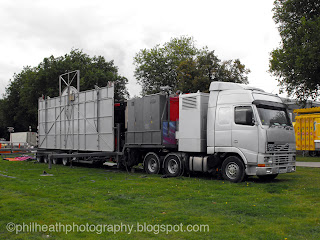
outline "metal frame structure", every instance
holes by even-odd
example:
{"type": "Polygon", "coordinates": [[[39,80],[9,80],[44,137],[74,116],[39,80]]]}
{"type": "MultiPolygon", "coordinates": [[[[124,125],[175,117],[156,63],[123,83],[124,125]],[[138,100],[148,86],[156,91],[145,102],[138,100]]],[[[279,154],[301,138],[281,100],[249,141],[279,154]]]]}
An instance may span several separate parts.
{"type": "Polygon", "coordinates": [[[62,94],[62,82],[66,83],[65,84],[68,88],[68,96],[70,93],[70,87],[74,79],[76,78],[77,82],[77,91],[80,92],[80,70],[77,70],[63,74],[59,76],[59,96],[63,95],[62,94]],[[65,77],[65,76],[67,76],[66,80],[65,77]]]}

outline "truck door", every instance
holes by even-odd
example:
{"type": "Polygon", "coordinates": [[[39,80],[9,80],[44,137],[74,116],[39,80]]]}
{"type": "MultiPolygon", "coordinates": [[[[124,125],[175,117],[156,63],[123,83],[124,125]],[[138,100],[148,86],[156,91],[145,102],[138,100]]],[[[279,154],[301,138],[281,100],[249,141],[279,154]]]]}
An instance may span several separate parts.
{"type": "Polygon", "coordinates": [[[255,119],[252,107],[250,106],[234,106],[234,121],[232,121],[232,146],[237,148],[244,154],[247,159],[248,163],[257,163],[258,154],[259,140],[258,131],[258,127],[255,123],[255,119]]]}

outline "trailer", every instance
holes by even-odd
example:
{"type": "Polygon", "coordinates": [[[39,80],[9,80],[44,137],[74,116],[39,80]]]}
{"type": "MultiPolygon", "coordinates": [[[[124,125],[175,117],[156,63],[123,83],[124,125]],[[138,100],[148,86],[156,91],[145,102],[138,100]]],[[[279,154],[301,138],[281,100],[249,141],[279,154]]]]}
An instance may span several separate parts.
{"type": "Polygon", "coordinates": [[[296,120],[294,127],[295,129],[296,145],[296,149],[301,151],[305,151],[309,153],[309,155],[314,157],[320,154],[320,107],[312,107],[314,108],[297,109],[293,110],[296,115],[297,113],[296,120]]]}
{"type": "Polygon", "coordinates": [[[141,163],[147,173],[154,174],[163,173],[170,177],[175,177],[186,173],[199,172],[211,174],[221,174],[224,179],[233,182],[241,182],[245,176],[257,176],[263,179],[274,179],[278,174],[295,172],[295,139],[294,130],[285,105],[278,96],[264,92],[263,90],[239,84],[222,82],[212,82],[210,86],[210,93],[197,92],[189,94],[171,95],[167,92],[150,95],[121,102],[114,102],[114,86],[109,83],[107,87],[81,92],[75,88],[70,86],[70,82],[64,81],[67,86],[59,97],[47,99],[39,98],[39,140],[37,157],[38,161],[48,162],[50,158],[55,163],[62,162],[65,166],[71,162],[104,162],[105,164],[128,168],[141,163]]]}

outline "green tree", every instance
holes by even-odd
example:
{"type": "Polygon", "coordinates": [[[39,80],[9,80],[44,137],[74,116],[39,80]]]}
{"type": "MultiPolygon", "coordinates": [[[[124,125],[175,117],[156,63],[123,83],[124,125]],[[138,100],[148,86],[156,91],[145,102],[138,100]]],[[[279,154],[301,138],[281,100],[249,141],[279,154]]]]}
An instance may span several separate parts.
{"type": "Polygon", "coordinates": [[[160,90],[160,86],[170,86],[176,89],[177,83],[177,69],[180,63],[190,58],[192,58],[196,55],[198,50],[195,48],[193,38],[184,36],[179,38],[174,38],[169,42],[165,43],[163,47],[157,45],[153,48],[149,50],[147,49],[142,49],[134,58],[134,62],[136,66],[134,74],[137,79],[138,83],[142,86],[142,95],[159,92],[160,90]]]}
{"type": "Polygon", "coordinates": [[[180,63],[177,70],[178,74],[177,80],[178,82],[178,90],[188,93],[192,92],[196,92],[199,90],[203,92],[207,92],[209,88],[210,84],[213,80],[217,80],[217,74],[219,70],[220,66],[220,60],[214,55],[214,51],[208,51],[207,49],[203,49],[195,58],[189,58],[185,60],[180,63]]]}
{"type": "Polygon", "coordinates": [[[277,79],[282,91],[286,90],[289,95],[294,96],[303,101],[309,98],[315,99],[319,97],[320,83],[320,2],[307,0],[276,0],[274,3],[274,19],[278,27],[282,41],[280,47],[271,52],[270,66],[269,70],[277,79]]]}
{"type": "Polygon", "coordinates": [[[134,61],[136,66],[135,73],[138,82],[142,87],[142,95],[160,92],[160,86],[170,86],[173,91],[181,90],[183,92],[208,91],[211,81],[226,81],[233,82],[248,83],[247,75],[250,71],[238,60],[222,62],[218,58],[213,51],[209,51],[207,47],[200,49],[196,48],[193,38],[183,36],[178,38],[173,38],[162,47],[158,45],[151,49],[143,49],[135,56],[134,61]]]}
{"type": "Polygon", "coordinates": [[[208,51],[207,49],[203,49],[198,56],[194,59],[188,59],[179,64],[178,71],[178,89],[184,92],[195,92],[199,90],[203,92],[208,92],[211,82],[214,81],[233,82],[237,83],[248,84],[247,74],[249,74],[250,70],[245,68],[245,65],[241,64],[239,59],[234,60],[230,60],[221,62],[218,57],[214,55],[214,51],[208,51]]]}
{"type": "Polygon", "coordinates": [[[36,67],[26,66],[19,74],[14,74],[13,79],[7,88],[4,98],[0,103],[0,113],[3,117],[0,122],[0,129],[10,126],[14,127],[16,131],[27,131],[30,125],[35,131],[37,126],[38,104],[38,97],[45,96],[55,97],[59,95],[59,85],[58,76],[67,72],[75,70],[80,70],[80,90],[82,91],[94,88],[95,85],[102,87],[107,85],[110,81],[115,83],[115,99],[123,99],[129,96],[126,87],[128,81],[125,77],[118,75],[118,70],[112,61],[108,62],[101,56],[97,56],[91,57],[81,51],[76,49],[65,55],[60,57],[51,56],[45,59],[36,67]]]}

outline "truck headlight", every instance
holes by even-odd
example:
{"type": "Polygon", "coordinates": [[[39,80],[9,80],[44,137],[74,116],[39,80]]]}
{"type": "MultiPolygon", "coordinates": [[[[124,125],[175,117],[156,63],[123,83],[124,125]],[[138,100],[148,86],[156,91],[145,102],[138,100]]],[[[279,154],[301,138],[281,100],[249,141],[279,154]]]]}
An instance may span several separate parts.
{"type": "Polygon", "coordinates": [[[265,157],[264,158],[265,166],[267,167],[271,167],[272,165],[272,161],[273,163],[272,158],[272,157],[267,156],[265,157]]]}

